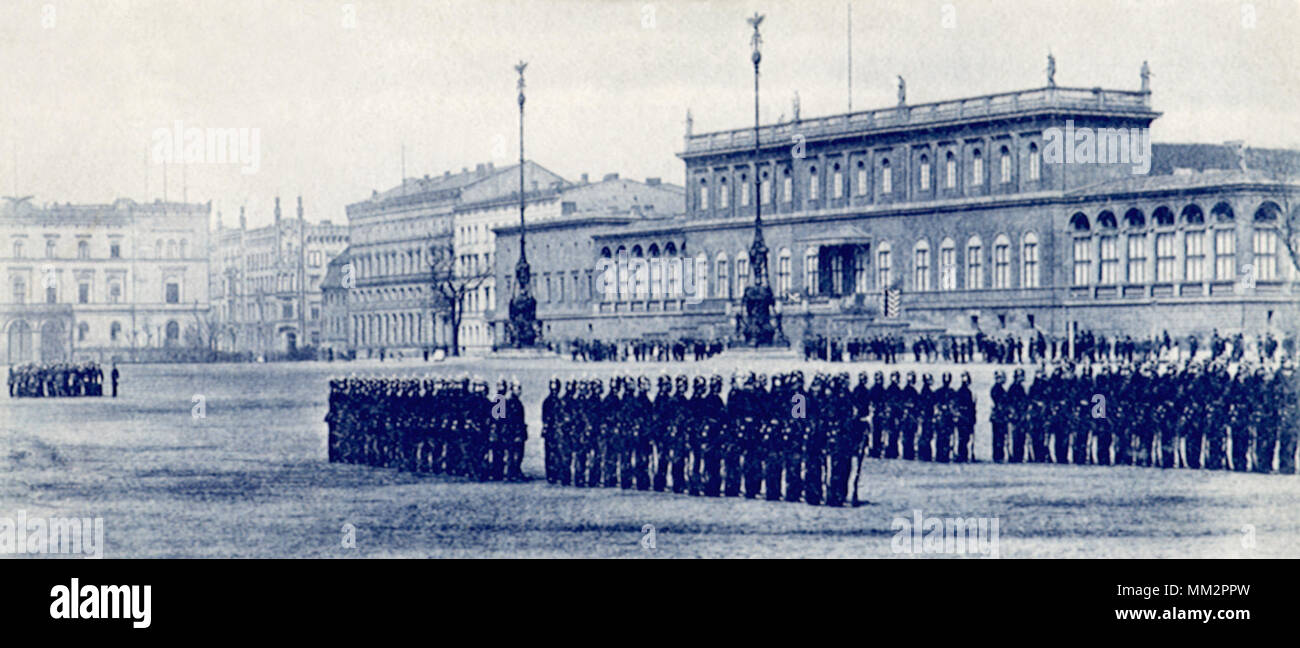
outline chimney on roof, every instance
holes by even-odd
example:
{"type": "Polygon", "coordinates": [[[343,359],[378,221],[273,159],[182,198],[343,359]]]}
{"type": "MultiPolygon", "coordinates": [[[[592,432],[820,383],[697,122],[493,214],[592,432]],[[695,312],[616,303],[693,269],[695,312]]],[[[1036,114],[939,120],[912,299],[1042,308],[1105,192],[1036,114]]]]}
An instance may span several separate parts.
{"type": "Polygon", "coordinates": [[[468,167],[462,167],[461,172],[463,174],[468,173],[468,167]]]}
{"type": "Polygon", "coordinates": [[[275,224],[279,224],[281,217],[280,199],[278,196],[275,198],[274,215],[274,220],[275,224]]]}
{"type": "Polygon", "coordinates": [[[494,169],[494,163],[489,161],[486,165],[488,171],[493,171],[494,169]]]}
{"type": "Polygon", "coordinates": [[[649,186],[656,187],[661,185],[661,178],[657,177],[648,177],[644,183],[649,186]]]}
{"type": "Polygon", "coordinates": [[[608,173],[603,177],[603,181],[615,180],[619,179],[619,173],[608,173]]]}
{"type": "Polygon", "coordinates": [[[245,207],[241,205],[240,209],[239,222],[239,226],[241,230],[245,230],[246,226],[245,207]]]}
{"type": "Polygon", "coordinates": [[[589,177],[588,173],[582,173],[581,176],[581,184],[588,184],[589,182],[589,177]]]}
{"type": "Polygon", "coordinates": [[[302,201],[302,197],[299,195],[297,198],[297,214],[298,220],[303,221],[304,219],[304,210],[302,201]]]}
{"type": "Polygon", "coordinates": [[[451,172],[450,170],[446,170],[445,172],[444,170],[444,178],[447,178],[451,176],[451,172]]]}

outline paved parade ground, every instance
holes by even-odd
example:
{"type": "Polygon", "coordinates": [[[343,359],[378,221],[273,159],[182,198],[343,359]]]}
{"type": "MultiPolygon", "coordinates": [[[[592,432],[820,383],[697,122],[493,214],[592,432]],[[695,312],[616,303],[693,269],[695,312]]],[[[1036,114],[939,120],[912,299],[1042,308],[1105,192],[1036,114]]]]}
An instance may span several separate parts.
{"type": "Polygon", "coordinates": [[[122,398],[0,399],[0,516],[103,517],[107,557],[898,557],[895,518],[995,518],[999,557],[1300,557],[1300,478],[1289,476],[1111,466],[989,464],[988,392],[994,367],[987,365],[920,365],[927,372],[971,370],[978,405],[977,464],[937,464],[898,460],[868,460],[862,474],[859,508],[831,508],[792,503],[548,485],[542,477],[539,407],[551,374],[677,373],[803,370],[891,371],[877,364],[830,364],[772,360],[769,365],[741,367],[739,359],[723,357],[700,363],[577,364],[562,360],[450,360],[439,364],[375,362],[202,365],[122,365],[122,398]],[[400,473],[390,469],[327,463],[325,413],[329,376],[354,372],[367,375],[475,372],[492,381],[513,375],[521,379],[530,437],[524,462],[527,483],[476,483],[443,475],[400,473]],[[344,547],[345,525],[355,529],[355,547],[344,547]]]}

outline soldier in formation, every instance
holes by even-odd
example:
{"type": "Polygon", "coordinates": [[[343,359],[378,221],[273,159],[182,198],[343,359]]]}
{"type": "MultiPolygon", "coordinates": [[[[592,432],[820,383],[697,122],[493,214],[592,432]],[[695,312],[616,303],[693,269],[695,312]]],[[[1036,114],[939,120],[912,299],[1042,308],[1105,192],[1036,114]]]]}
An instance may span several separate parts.
{"type": "Polygon", "coordinates": [[[1066,463],[1267,472],[1296,473],[1297,437],[1300,433],[1300,381],[1288,359],[1272,370],[1243,363],[1231,372],[1226,364],[1216,362],[1204,367],[1195,360],[1182,365],[1102,365],[1095,374],[1089,366],[1060,365],[1039,369],[1032,383],[1026,390],[1023,371],[1017,370],[1011,386],[1004,386],[1005,375],[997,373],[991,392],[992,455],[995,462],[1066,463]]]}
{"type": "Polygon", "coordinates": [[[98,364],[93,362],[81,363],[27,364],[16,367],[9,366],[7,380],[10,397],[65,397],[102,396],[104,373],[98,364]]]}
{"type": "Polygon", "coordinates": [[[414,377],[362,378],[355,377],[330,379],[329,409],[325,419],[329,429],[328,455],[331,462],[362,464],[422,472],[443,473],[479,481],[523,481],[521,466],[527,435],[519,381],[500,381],[494,393],[489,393],[487,382],[476,378],[414,377]]]}

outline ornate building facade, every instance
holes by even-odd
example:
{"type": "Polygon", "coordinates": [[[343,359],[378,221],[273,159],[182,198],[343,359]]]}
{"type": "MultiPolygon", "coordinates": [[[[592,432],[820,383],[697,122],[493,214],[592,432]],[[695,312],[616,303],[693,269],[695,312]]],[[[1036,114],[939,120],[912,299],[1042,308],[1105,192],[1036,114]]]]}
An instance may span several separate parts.
{"type": "Polygon", "coordinates": [[[0,272],[7,286],[0,300],[0,322],[3,326],[0,354],[10,364],[88,359],[125,360],[159,357],[197,343],[202,319],[208,309],[208,226],[211,204],[139,203],[124,198],[109,204],[53,204],[39,207],[24,199],[9,199],[0,208],[0,272]]]}
{"type": "Polygon", "coordinates": [[[223,351],[252,353],[261,356],[271,353],[292,353],[303,347],[320,348],[324,342],[322,288],[328,264],[348,246],[348,227],[327,222],[307,223],[299,196],[296,218],[283,218],[278,197],[275,202],[273,224],[250,230],[242,207],[237,228],[226,228],[219,218],[213,240],[211,284],[212,310],[209,317],[216,348],[223,351]]]}
{"type": "MultiPolygon", "coordinates": [[[[575,219],[530,233],[528,250],[535,272],[595,273],[589,288],[570,301],[539,301],[538,314],[552,338],[593,337],[609,340],[652,335],[709,337],[730,334],[749,272],[746,252],[753,237],[754,202],[761,201],[772,286],[787,336],[796,340],[805,330],[836,335],[858,334],[884,322],[917,330],[996,334],[1041,331],[1063,335],[1073,327],[1138,336],[1166,330],[1174,334],[1263,329],[1299,318],[1294,267],[1282,244],[1285,205],[1293,205],[1298,183],[1276,169],[1278,160],[1294,174],[1297,153],[1210,145],[1152,144],[1141,161],[1155,112],[1146,83],[1141,91],[1049,87],[801,120],[761,127],[756,161],[753,128],[688,135],[683,153],[688,200],[684,214],[668,219],[575,219]],[[599,267],[619,258],[683,258],[685,271],[643,264],[647,277],[603,288],[599,267]],[[883,306],[891,298],[900,307],[894,318],[883,306]],[[567,253],[547,256],[544,251],[556,245],[567,253]],[[1071,137],[1062,157],[1060,135],[1071,137]]],[[[500,282],[518,258],[516,228],[498,229],[497,269],[500,282]]]]}

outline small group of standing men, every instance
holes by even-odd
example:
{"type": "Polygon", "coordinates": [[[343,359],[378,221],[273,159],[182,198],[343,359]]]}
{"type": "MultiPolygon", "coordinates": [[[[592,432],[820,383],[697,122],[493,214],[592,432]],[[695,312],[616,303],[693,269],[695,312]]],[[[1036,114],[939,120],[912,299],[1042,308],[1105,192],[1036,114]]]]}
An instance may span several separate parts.
{"type": "Polygon", "coordinates": [[[523,481],[521,466],[527,434],[519,382],[501,380],[494,395],[489,392],[487,382],[481,379],[414,377],[362,378],[354,377],[330,379],[329,409],[325,419],[329,429],[329,461],[387,467],[420,472],[444,473],[480,481],[523,481]]]}
{"type": "MultiPolygon", "coordinates": [[[[89,361],[81,363],[25,364],[17,367],[9,366],[7,379],[10,398],[27,397],[37,398],[50,397],[79,397],[88,396],[97,397],[103,395],[103,371],[98,363],[89,361]]],[[[119,373],[115,364],[111,372],[112,396],[117,397],[119,373]]]]}

